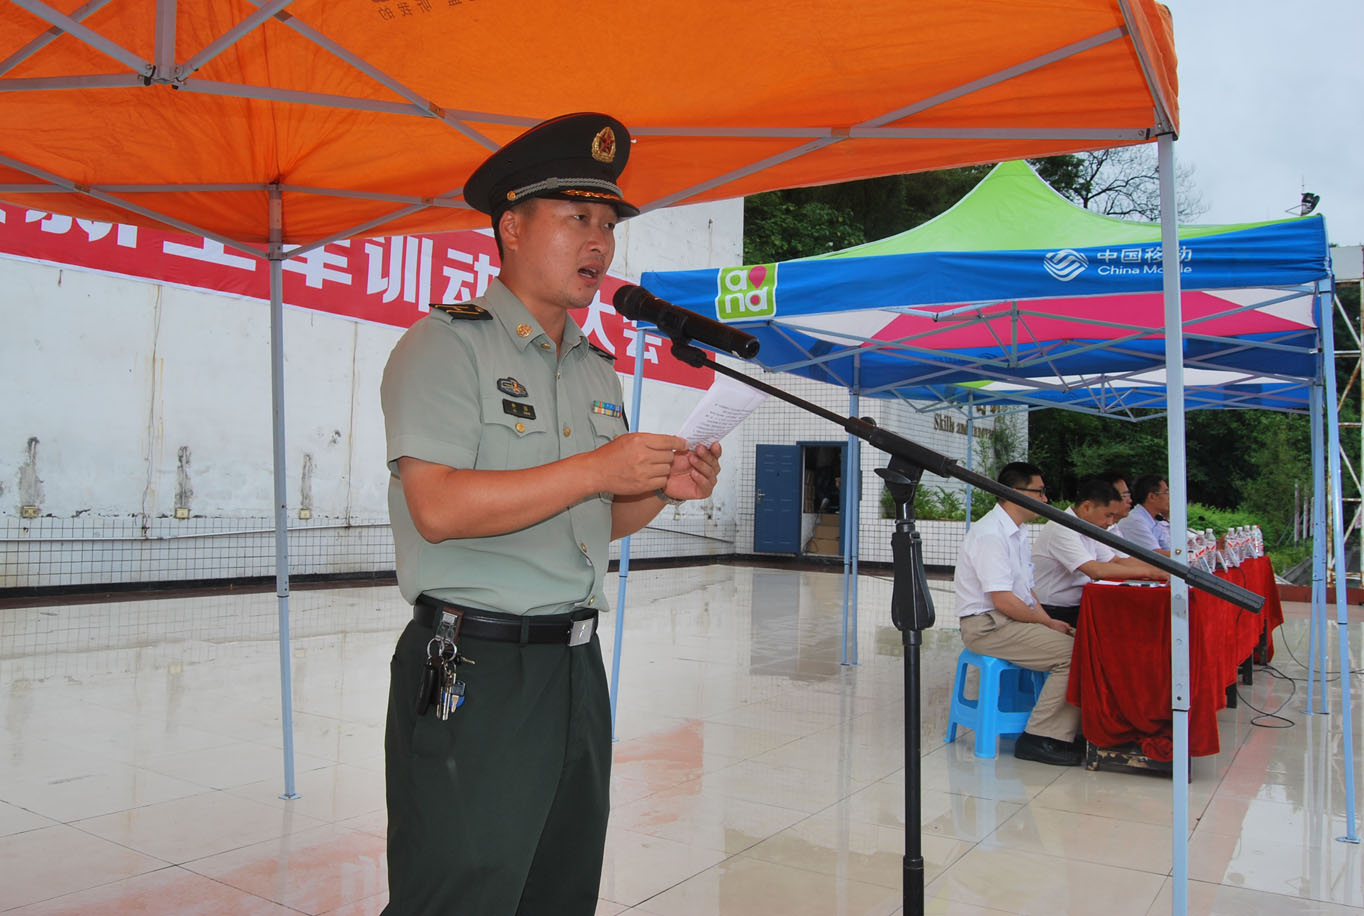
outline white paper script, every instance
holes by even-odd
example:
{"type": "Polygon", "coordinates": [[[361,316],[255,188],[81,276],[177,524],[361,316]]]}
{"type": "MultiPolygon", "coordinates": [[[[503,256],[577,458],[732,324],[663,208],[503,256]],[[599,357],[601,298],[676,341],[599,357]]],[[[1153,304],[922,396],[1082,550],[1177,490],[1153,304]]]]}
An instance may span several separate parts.
{"type": "Polygon", "coordinates": [[[712,385],[692,412],[683,423],[677,435],[686,439],[689,447],[714,444],[734,429],[769,396],[725,375],[716,375],[712,385]]]}

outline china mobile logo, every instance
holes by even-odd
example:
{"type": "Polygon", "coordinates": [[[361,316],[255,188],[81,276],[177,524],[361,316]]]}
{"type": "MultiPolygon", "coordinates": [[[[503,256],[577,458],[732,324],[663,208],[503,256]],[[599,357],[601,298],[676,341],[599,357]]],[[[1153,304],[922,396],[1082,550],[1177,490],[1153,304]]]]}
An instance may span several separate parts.
{"type": "Polygon", "coordinates": [[[1066,282],[1077,276],[1088,267],[1087,258],[1080,252],[1068,248],[1046,253],[1043,259],[1045,268],[1049,274],[1059,281],[1066,282]]]}
{"type": "Polygon", "coordinates": [[[776,310],[777,264],[770,264],[720,269],[718,280],[718,294],[716,300],[716,316],[723,321],[746,320],[775,316],[776,310]]]}

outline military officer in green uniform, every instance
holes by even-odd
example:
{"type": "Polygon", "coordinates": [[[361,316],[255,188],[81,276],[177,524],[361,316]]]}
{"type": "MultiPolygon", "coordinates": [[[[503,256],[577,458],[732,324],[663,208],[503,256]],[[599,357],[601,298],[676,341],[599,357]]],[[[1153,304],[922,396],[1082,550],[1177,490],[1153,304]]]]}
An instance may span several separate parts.
{"type": "Polygon", "coordinates": [[[399,585],[414,611],[392,657],[386,743],[390,916],[513,916],[590,914],[595,912],[607,822],[611,749],[609,701],[596,625],[607,604],[603,591],[609,541],[641,529],[668,503],[710,496],[719,470],[719,445],[688,450],[680,437],[626,431],[620,382],[610,355],[592,345],[568,312],[591,303],[613,258],[617,220],[638,214],[616,184],[629,156],[629,134],[621,123],[605,115],[581,112],[540,123],[490,156],[465,183],[464,200],[490,217],[502,256],[501,273],[479,300],[434,308],[399,340],[384,371],[381,395],[386,424],[389,500],[399,585]]]}

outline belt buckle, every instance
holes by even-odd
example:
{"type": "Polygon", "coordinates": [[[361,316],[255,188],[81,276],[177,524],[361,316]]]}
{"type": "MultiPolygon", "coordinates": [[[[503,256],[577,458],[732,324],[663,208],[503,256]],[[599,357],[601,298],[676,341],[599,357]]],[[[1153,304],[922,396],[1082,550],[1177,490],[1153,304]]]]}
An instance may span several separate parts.
{"type": "Polygon", "coordinates": [[[568,643],[568,646],[572,647],[587,644],[590,640],[594,632],[596,617],[591,617],[572,622],[568,643]]]}

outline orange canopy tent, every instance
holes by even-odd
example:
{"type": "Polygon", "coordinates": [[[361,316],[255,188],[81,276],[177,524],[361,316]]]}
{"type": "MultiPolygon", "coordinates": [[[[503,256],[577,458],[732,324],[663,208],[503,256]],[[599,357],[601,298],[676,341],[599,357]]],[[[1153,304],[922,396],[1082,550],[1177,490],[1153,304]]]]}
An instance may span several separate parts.
{"type": "Polygon", "coordinates": [[[485,221],[459,198],[463,179],[490,150],[543,118],[580,109],[605,110],[628,124],[637,139],[624,190],[645,209],[745,195],[764,190],[1146,142],[1177,130],[1175,62],[1169,12],[1151,0],[865,0],[852,9],[831,0],[793,0],[708,4],[685,0],[573,4],[552,0],[203,0],[178,4],[173,0],[8,0],[0,6],[0,196],[14,203],[76,216],[176,228],[265,251],[273,240],[288,249],[325,240],[477,227],[485,221]],[[271,191],[282,201],[272,238],[271,191]]]}
{"type": "Polygon", "coordinates": [[[486,225],[461,199],[461,183],[489,151],[544,118],[582,109],[608,111],[630,127],[636,144],[623,184],[628,199],[648,210],[782,188],[1140,143],[1177,133],[1176,73],[1170,16],[1155,0],[938,0],[750,0],[746,2],[495,0],[0,0],[0,200],[79,217],[180,229],[270,259],[276,529],[286,796],[294,796],[288,641],[288,588],[283,427],[282,259],[346,238],[430,232],[486,225]]]}

